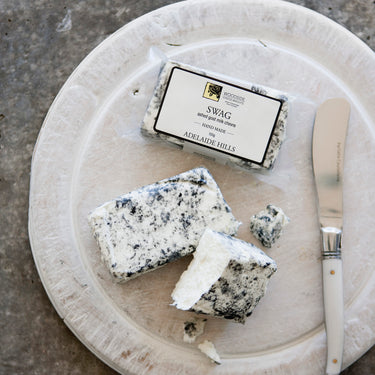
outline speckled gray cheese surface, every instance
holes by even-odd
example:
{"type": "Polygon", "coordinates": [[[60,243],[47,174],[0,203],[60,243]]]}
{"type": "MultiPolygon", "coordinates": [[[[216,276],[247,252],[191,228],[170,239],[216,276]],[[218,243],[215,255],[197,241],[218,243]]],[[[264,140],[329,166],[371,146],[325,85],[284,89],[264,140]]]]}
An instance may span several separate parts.
{"type": "Polygon", "coordinates": [[[143,187],[104,204],[93,211],[88,218],[101,252],[103,260],[116,280],[121,282],[157,268],[186,255],[194,251],[202,234],[207,226],[224,232],[228,234],[235,234],[240,224],[234,217],[229,206],[225,201],[217,184],[207,169],[203,168],[197,168],[143,187]]]}
{"type": "Polygon", "coordinates": [[[264,246],[269,248],[273,246],[278,238],[280,238],[284,227],[289,224],[290,220],[285,214],[282,209],[274,205],[270,204],[265,209],[254,215],[250,219],[250,230],[253,234],[262,244],[264,246]]]}

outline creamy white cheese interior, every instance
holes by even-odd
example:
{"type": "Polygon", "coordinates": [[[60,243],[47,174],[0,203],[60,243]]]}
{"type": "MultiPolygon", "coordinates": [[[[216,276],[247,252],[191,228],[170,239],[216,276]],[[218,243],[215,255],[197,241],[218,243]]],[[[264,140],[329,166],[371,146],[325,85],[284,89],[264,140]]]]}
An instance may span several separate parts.
{"type": "Polygon", "coordinates": [[[265,292],[269,279],[277,268],[276,263],[262,251],[251,244],[207,228],[204,233],[195,252],[194,257],[188,268],[181,276],[172,293],[173,303],[177,308],[184,310],[192,310],[197,312],[229,319],[243,323],[251,313],[265,292]]]}
{"type": "Polygon", "coordinates": [[[204,230],[208,226],[216,230],[235,235],[240,224],[234,217],[229,206],[225,201],[217,184],[207,169],[203,168],[196,168],[176,176],[143,187],[104,204],[93,211],[89,216],[89,222],[100,249],[103,260],[117,281],[125,281],[186,255],[194,251],[204,230]]]}
{"type": "Polygon", "coordinates": [[[206,340],[199,344],[198,347],[201,351],[203,353],[215,363],[217,364],[221,364],[221,359],[219,355],[216,350],[215,346],[214,345],[211,341],[206,340]]]}

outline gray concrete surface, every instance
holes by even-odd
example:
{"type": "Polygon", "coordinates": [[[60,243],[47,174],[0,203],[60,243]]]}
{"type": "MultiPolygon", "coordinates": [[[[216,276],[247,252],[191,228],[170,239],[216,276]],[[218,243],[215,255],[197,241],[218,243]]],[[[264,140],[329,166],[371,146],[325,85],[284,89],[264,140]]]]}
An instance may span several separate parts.
{"type": "MultiPolygon", "coordinates": [[[[1,288],[0,311],[0,374],[34,375],[51,374],[76,374],[107,375],[116,373],[87,350],[58,317],[43,288],[34,264],[29,244],[27,227],[29,176],[32,151],[43,120],[51,103],[61,87],[73,70],[91,50],[112,33],[131,20],[161,6],[176,2],[172,0],[78,0],[74,1],[60,0],[0,0],[0,223],[0,280],[1,288]]],[[[375,50],[375,0],[322,0],[293,0],[293,2],[315,10],[342,24],[375,50]]],[[[375,346],[369,352],[342,373],[345,375],[366,375],[375,374],[375,346]]]]}

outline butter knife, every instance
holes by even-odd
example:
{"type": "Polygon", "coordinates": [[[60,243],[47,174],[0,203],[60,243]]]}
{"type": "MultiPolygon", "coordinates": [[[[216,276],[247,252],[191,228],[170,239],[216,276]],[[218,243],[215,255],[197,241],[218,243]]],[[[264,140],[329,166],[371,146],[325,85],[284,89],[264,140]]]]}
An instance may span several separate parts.
{"type": "Polygon", "coordinates": [[[327,100],[319,106],[315,119],[312,144],[312,152],[313,168],[318,199],[318,205],[322,245],[323,298],[324,306],[325,325],[327,340],[327,354],[326,375],[335,375],[340,373],[342,364],[344,341],[344,313],[342,264],[341,253],[343,218],[343,171],[344,149],[350,113],[350,103],[344,98],[334,98],[327,100]]]}

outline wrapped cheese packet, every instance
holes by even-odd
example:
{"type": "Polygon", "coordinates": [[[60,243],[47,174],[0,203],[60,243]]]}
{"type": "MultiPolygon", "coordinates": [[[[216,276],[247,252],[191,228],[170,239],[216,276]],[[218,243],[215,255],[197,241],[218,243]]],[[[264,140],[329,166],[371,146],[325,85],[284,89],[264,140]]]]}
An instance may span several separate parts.
{"type": "Polygon", "coordinates": [[[237,80],[212,72],[205,71],[199,68],[175,61],[167,60],[160,73],[158,81],[144,118],[141,129],[144,135],[163,139],[179,146],[186,151],[197,153],[210,157],[223,164],[230,164],[242,167],[246,169],[272,169],[285,135],[286,123],[290,98],[286,94],[273,89],[237,80]]]}

